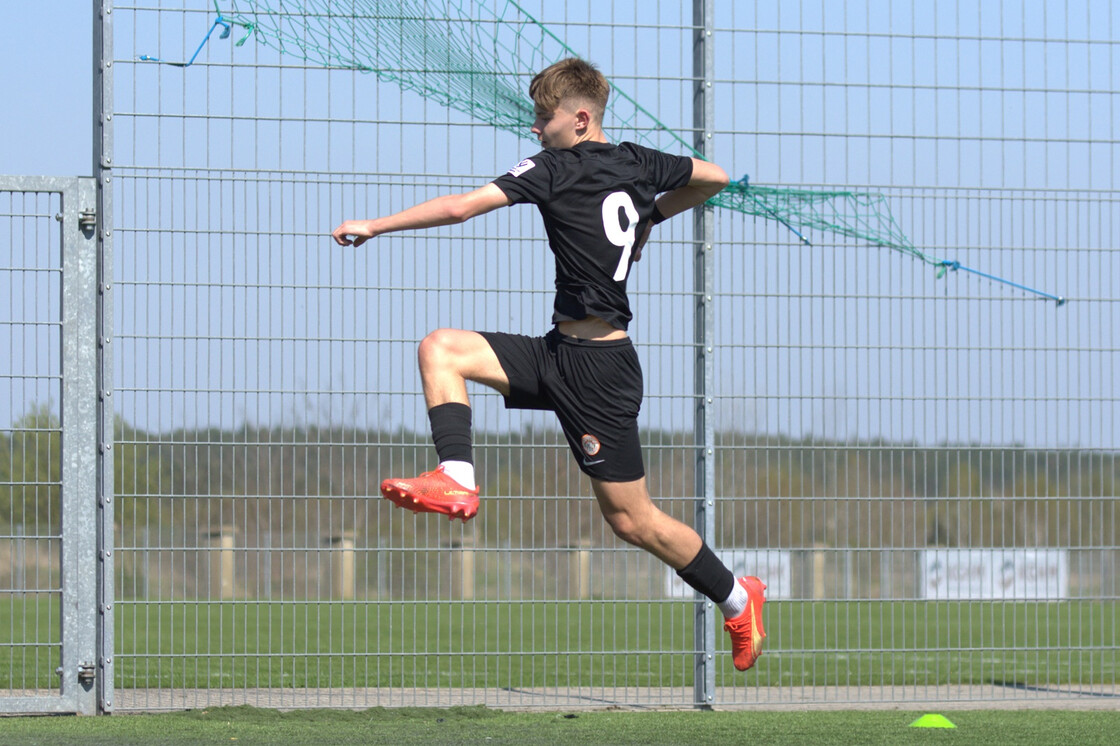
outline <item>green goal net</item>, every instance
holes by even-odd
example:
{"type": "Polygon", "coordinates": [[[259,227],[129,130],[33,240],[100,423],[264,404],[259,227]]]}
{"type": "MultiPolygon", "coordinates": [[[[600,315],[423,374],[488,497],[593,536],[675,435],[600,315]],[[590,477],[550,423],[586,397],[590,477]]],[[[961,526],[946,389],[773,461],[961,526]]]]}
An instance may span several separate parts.
{"type": "MultiPolygon", "coordinates": [[[[367,73],[521,137],[529,137],[534,113],[526,92],[529,77],[560,58],[581,55],[513,0],[230,0],[231,8],[224,12],[215,0],[216,19],[188,63],[172,63],[143,55],[142,60],[189,67],[217,28],[224,39],[237,29],[237,45],[251,37],[281,53],[315,65],[367,73]]],[[[1034,296],[1064,304],[1065,299],[931,255],[916,248],[895,221],[885,196],[878,192],[837,189],[784,188],[752,184],[744,176],[711,200],[715,206],[782,223],[805,245],[812,243],[804,234],[811,230],[834,234],[900,252],[937,268],[938,276],[950,270],[962,270],[1010,286],[1034,296]]],[[[612,135],[665,150],[673,147],[696,157],[703,157],[693,146],[612,81],[612,94],[605,120],[612,135]]]]}

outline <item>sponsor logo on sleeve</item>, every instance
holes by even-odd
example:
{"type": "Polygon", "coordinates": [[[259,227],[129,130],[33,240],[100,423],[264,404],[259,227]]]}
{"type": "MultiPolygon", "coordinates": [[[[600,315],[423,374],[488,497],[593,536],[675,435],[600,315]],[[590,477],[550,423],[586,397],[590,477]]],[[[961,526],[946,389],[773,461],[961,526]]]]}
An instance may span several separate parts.
{"type": "Polygon", "coordinates": [[[518,177],[530,170],[536,165],[532,159],[524,159],[507,172],[514,177],[518,177]]]}

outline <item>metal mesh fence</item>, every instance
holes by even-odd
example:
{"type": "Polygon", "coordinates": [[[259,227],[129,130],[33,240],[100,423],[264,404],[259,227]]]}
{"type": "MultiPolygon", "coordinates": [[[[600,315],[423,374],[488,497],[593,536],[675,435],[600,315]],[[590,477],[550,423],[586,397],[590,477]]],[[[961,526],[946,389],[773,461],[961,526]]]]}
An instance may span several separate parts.
{"type": "Polygon", "coordinates": [[[4,632],[0,646],[0,668],[6,673],[0,690],[9,695],[21,691],[53,688],[57,695],[60,683],[54,672],[61,653],[60,489],[62,460],[62,429],[58,414],[62,396],[62,244],[59,223],[55,218],[61,211],[60,194],[4,191],[0,192],[0,239],[10,248],[0,260],[0,286],[5,289],[0,307],[0,349],[8,351],[0,365],[0,396],[12,410],[23,409],[25,401],[37,404],[0,430],[0,612],[4,632]]]}
{"type": "Polygon", "coordinates": [[[0,704],[3,713],[62,712],[93,714],[98,708],[92,683],[96,678],[97,564],[96,408],[96,251],[89,223],[96,185],[92,179],[0,175],[0,298],[0,346],[7,352],[0,361],[0,408],[4,413],[0,434],[0,704]]]}
{"type": "MultiPolygon", "coordinates": [[[[733,671],[721,636],[711,662],[694,641],[694,602],[669,570],[612,537],[551,418],[505,410],[496,394],[472,388],[482,512],[467,526],[400,511],[375,497],[377,482],[434,465],[414,356],[417,340],[441,326],[541,334],[550,315],[552,268],[540,222],[528,207],[495,212],[459,227],[385,236],[357,250],[336,248],[326,234],[344,218],[382,215],[441,193],[478,187],[532,152],[532,145],[378,76],[318,67],[263,44],[211,37],[189,68],[139,59],[188,60],[214,21],[211,3],[166,1],[117,4],[102,20],[112,35],[112,238],[116,528],[115,706],[149,710],[243,701],[264,706],[692,704],[698,668],[715,669],[718,705],[1024,699],[1114,694],[1117,682],[1117,385],[1117,230],[1115,106],[1120,21],[1108,3],[707,3],[715,63],[703,76],[693,69],[694,8],[670,3],[521,5],[677,132],[692,140],[694,88],[712,82],[711,156],[734,176],[776,185],[879,190],[914,245],[1073,299],[1061,309],[957,272],[938,279],[926,264],[846,238],[819,233],[806,248],[776,222],[716,211],[711,287],[698,294],[693,271],[699,236],[685,219],[664,224],[630,282],[646,389],[642,418],[648,477],[659,507],[691,523],[697,499],[715,503],[715,534],[707,537],[738,570],[756,569],[770,585],[767,653],[747,676],[733,671]],[[698,394],[696,304],[713,303],[715,388],[698,394]],[[698,443],[693,414],[710,398],[714,440],[698,443]],[[698,496],[696,467],[714,462],[715,482],[698,496]]],[[[524,91],[532,69],[508,82],[524,91]]]]}

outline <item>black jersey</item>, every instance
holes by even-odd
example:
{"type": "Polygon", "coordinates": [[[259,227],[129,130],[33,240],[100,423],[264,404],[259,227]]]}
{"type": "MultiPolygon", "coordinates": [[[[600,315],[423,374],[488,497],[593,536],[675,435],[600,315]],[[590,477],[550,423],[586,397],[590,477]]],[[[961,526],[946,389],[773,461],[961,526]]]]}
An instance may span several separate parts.
{"type": "Polygon", "coordinates": [[[595,316],[624,331],[632,317],[625,288],[634,244],[644,231],[658,194],[687,185],[692,175],[692,159],[671,155],[633,143],[610,144],[586,141],[571,148],[545,150],[521,162],[493,182],[515,203],[533,203],[539,208],[556,264],[556,295],[552,323],[595,316]]]}

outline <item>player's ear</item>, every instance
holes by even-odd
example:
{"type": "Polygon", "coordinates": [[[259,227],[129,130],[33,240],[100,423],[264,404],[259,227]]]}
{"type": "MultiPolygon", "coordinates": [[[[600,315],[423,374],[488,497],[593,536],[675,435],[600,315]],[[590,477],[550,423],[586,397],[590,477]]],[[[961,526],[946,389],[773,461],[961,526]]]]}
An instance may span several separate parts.
{"type": "Polygon", "coordinates": [[[590,111],[585,107],[578,107],[575,113],[575,125],[578,130],[585,130],[589,128],[591,124],[592,118],[590,111]]]}

